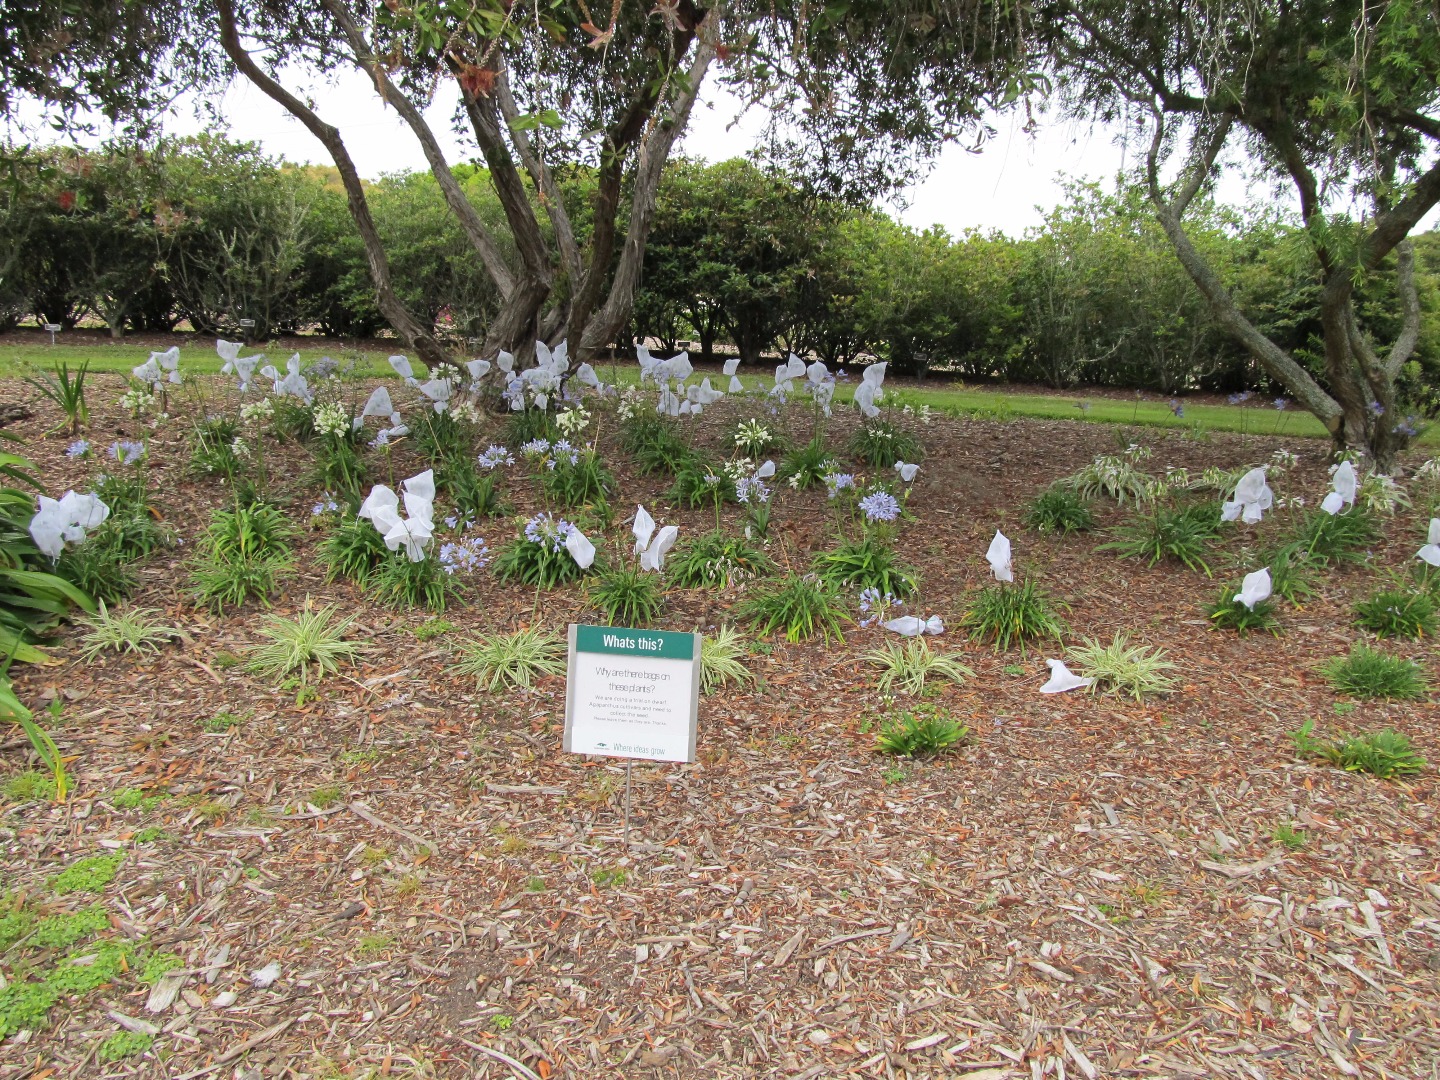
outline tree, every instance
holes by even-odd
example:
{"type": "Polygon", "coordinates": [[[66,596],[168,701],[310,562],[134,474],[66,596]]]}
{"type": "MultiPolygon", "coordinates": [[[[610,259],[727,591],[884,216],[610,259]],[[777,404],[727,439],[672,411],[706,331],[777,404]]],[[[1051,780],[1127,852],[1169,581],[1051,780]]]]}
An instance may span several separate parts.
{"type": "Polygon", "coordinates": [[[1218,4],[1148,0],[1061,1],[1040,8],[1037,23],[1073,110],[1148,126],[1150,140],[1144,175],[1154,211],[1180,262],[1206,299],[1217,322],[1252,354],[1265,371],[1325,424],[1337,446],[1366,450],[1380,469],[1389,469],[1414,432],[1399,396],[1399,377],[1415,350],[1421,320],[1409,233],[1440,198],[1440,14],[1422,0],[1298,0],[1226,0],[1218,4]],[[1293,187],[1320,284],[1316,303],[1324,361],[1318,376],[1264,334],[1242,310],[1226,281],[1191,239],[1184,216],[1215,175],[1219,158],[1233,138],[1240,141],[1265,175],[1293,187]],[[1378,343],[1356,304],[1356,288],[1383,270],[1392,251],[1402,317],[1388,343],[1378,343]],[[1184,167],[1177,182],[1162,183],[1162,165],[1176,153],[1184,153],[1184,167]]]}

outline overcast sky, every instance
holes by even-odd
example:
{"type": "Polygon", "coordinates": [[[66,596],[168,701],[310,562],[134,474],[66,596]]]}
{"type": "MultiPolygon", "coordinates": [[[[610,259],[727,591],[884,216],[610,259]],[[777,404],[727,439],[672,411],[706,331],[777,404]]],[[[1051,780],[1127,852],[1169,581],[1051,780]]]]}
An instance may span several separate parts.
{"type": "MultiPolygon", "coordinates": [[[[1064,201],[1060,180],[1063,175],[1109,183],[1128,159],[1109,132],[1061,122],[1044,123],[1035,137],[1021,132],[1019,116],[996,120],[997,134],[978,155],[952,145],[943,153],[926,179],[903,193],[903,207],[887,209],[919,229],[939,223],[954,235],[969,229],[998,230],[1017,236],[1041,221],[1045,212],[1064,201]]],[[[337,83],[307,88],[321,117],[339,127],[362,175],[372,179],[386,172],[426,168],[419,146],[403,123],[382,105],[366,77],[354,72],[343,74],[337,83]]],[[[296,162],[330,163],[324,149],[300,124],[248,83],[238,80],[215,105],[228,123],[231,137],[261,143],[268,152],[296,162]]],[[[711,162],[741,156],[751,149],[765,117],[754,112],[737,118],[738,100],[712,87],[696,107],[679,151],[711,162]]],[[[463,142],[450,130],[454,99],[446,88],[426,115],[452,163],[478,156],[472,142],[463,142]]],[[[208,121],[193,116],[193,102],[176,107],[167,125],[173,134],[191,134],[211,127],[208,121]]],[[[1232,184],[1231,199],[1244,200],[1244,187],[1232,184]]]]}

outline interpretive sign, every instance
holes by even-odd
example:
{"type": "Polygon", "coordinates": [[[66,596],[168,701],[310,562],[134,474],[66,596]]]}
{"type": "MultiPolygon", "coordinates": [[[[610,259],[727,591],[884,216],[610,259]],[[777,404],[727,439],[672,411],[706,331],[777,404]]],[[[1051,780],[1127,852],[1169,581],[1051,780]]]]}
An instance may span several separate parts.
{"type": "Polygon", "coordinates": [[[700,677],[700,635],[695,634],[570,624],[564,749],[568,752],[678,762],[694,762],[700,677]]]}

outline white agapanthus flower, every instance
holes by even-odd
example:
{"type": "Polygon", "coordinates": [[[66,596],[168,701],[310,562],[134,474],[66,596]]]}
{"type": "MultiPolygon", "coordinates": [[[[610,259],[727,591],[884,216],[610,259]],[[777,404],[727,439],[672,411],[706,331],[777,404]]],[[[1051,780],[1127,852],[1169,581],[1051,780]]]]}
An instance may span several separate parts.
{"type": "Polygon", "coordinates": [[[998,529],[986,553],[986,560],[990,565],[992,573],[997,580],[1004,582],[1014,582],[1011,544],[1008,538],[998,529]]]}
{"type": "Polygon", "coordinates": [[[1342,509],[1354,503],[1358,486],[1358,481],[1353,465],[1348,461],[1344,461],[1332,469],[1332,491],[1322,500],[1321,509],[1332,515],[1339,513],[1342,509]]]}
{"type": "Polygon", "coordinates": [[[1249,610],[1253,610],[1256,605],[1268,599],[1272,593],[1272,580],[1268,568],[1263,568],[1246,575],[1242,582],[1241,590],[1233,597],[1233,601],[1241,603],[1249,610]]]}
{"type": "Polygon", "coordinates": [[[882,400],[884,395],[883,386],[888,363],[879,363],[867,367],[863,374],[861,384],[855,389],[854,402],[866,418],[873,418],[879,414],[878,401],[882,400]]]}
{"type": "Polygon", "coordinates": [[[433,470],[428,470],[402,482],[406,518],[401,519],[399,509],[400,499],[392,489],[385,485],[376,485],[362,504],[356,516],[372,520],[390,551],[397,551],[403,546],[410,561],[419,562],[425,558],[425,550],[433,538],[433,519],[435,490],[433,470]]]}
{"type": "Polygon", "coordinates": [[[39,508],[29,524],[29,532],[39,550],[53,560],[57,560],[63,552],[66,542],[83,542],[87,533],[102,524],[110,514],[109,507],[94,494],[78,494],[70,489],[58,501],[41,495],[38,499],[39,508]]]}
{"type": "Polygon", "coordinates": [[[1040,693],[1047,694],[1054,694],[1091,686],[1093,681],[1089,678],[1078,676],[1071,672],[1063,661],[1055,659],[1047,659],[1046,663],[1050,671],[1050,676],[1048,680],[1040,689],[1040,693]]]}
{"type": "Polygon", "coordinates": [[[1273,494],[1267,483],[1265,467],[1257,467],[1247,472],[1238,483],[1232,499],[1222,505],[1222,521],[1233,521],[1238,518],[1247,524],[1255,524],[1262,520],[1264,512],[1273,506],[1273,494]]]}
{"type": "Polygon", "coordinates": [[[1418,550],[1417,557],[1429,565],[1440,569],[1440,517],[1430,519],[1427,536],[1427,543],[1418,550]]]}
{"type": "Polygon", "coordinates": [[[640,557],[640,569],[659,573],[662,568],[664,557],[673,546],[678,535],[678,528],[672,525],[661,528],[657,533],[655,519],[642,507],[638,506],[631,533],[636,537],[634,553],[640,557]]]}
{"type": "Polygon", "coordinates": [[[890,620],[882,624],[884,628],[908,637],[917,637],[923,634],[938,635],[944,632],[945,628],[943,621],[940,616],[934,615],[925,620],[915,616],[905,616],[890,620]]]}

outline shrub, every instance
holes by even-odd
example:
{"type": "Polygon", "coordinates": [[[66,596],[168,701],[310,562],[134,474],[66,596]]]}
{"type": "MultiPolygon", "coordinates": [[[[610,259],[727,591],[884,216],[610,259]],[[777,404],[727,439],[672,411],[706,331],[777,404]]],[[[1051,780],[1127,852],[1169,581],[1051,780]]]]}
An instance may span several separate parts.
{"type": "Polygon", "coordinates": [[[432,553],[417,561],[411,561],[403,549],[386,555],[367,580],[367,587],[380,601],[399,607],[419,607],[435,613],[444,612],[451,594],[459,593],[461,586],[456,576],[446,572],[438,558],[432,553]]]}
{"type": "Polygon", "coordinates": [[[543,409],[527,408],[521,411],[509,413],[506,419],[503,442],[512,448],[518,448],[524,444],[539,439],[553,441],[559,434],[552,415],[543,409]]]}
{"type": "Polygon", "coordinates": [[[633,568],[608,569],[598,575],[588,589],[588,599],[591,605],[604,615],[609,625],[641,627],[649,625],[658,614],[663,604],[663,594],[656,575],[633,568]]]}
{"type": "Polygon", "coordinates": [[[968,728],[944,710],[918,708],[901,712],[897,717],[887,718],[877,736],[876,745],[881,752],[909,758],[933,755],[953,749],[971,741],[971,734],[968,728]]]}
{"type": "Polygon", "coordinates": [[[928,639],[922,636],[901,642],[888,642],[878,649],[866,654],[865,659],[871,664],[884,669],[877,684],[881,692],[887,692],[896,687],[913,696],[923,693],[928,679],[934,678],[945,679],[957,685],[974,676],[974,671],[964,664],[960,652],[943,653],[934,649],[928,639]]]}
{"type": "Polygon", "coordinates": [[[667,496],[670,501],[691,508],[724,502],[733,503],[737,502],[735,483],[733,479],[722,466],[717,465],[700,455],[692,452],[674,466],[674,482],[667,496]]]}
{"type": "Polygon", "coordinates": [[[225,559],[209,553],[200,556],[194,563],[192,572],[197,602],[218,612],[227,607],[239,607],[253,598],[267,608],[280,580],[291,568],[293,562],[287,557],[282,557],[251,554],[225,559]]]}
{"type": "Polygon", "coordinates": [[[369,519],[347,516],[319,546],[319,553],[325,564],[327,583],[342,577],[364,587],[378,567],[387,559],[389,552],[379,531],[369,519]]]}
{"type": "Polygon", "coordinates": [[[1220,513],[1212,504],[1200,503],[1178,508],[1168,508],[1157,503],[1149,511],[1115,529],[1116,540],[1099,546],[1098,550],[1113,550],[1122,557],[1145,560],[1150,567],[1167,558],[1179,561],[1189,568],[1210,575],[1210,567],[1203,557],[1208,545],[1219,536],[1220,513]]]}
{"type": "Polygon", "coordinates": [[[793,488],[803,490],[823,485],[826,474],[835,471],[835,461],[825,444],[823,436],[818,433],[810,441],[795,448],[785,455],[778,471],[779,477],[788,481],[793,488]]]}
{"type": "Polygon", "coordinates": [[[723,624],[712,634],[703,636],[701,643],[701,693],[708,695],[723,686],[732,683],[742,685],[755,682],[755,677],[741,660],[748,655],[748,647],[744,637],[734,628],[723,624]]]}
{"type": "Polygon", "coordinates": [[[527,521],[521,534],[501,551],[493,564],[497,578],[503,582],[516,583],[543,588],[551,588],[580,579],[585,571],[577,564],[565,545],[566,538],[574,526],[547,513],[542,513],[527,521]]]}
{"type": "Polygon", "coordinates": [[[996,651],[1005,651],[1018,644],[1023,648],[1026,641],[1050,636],[1058,641],[1064,632],[1064,624],[1054,612],[1048,600],[1031,579],[1020,583],[997,583],[983,588],[961,619],[961,625],[970,631],[971,640],[993,642],[996,651]]]}
{"type": "Polygon", "coordinates": [[[596,452],[590,449],[575,450],[573,458],[563,453],[552,458],[548,467],[541,472],[541,486],[547,497],[556,501],[563,508],[573,508],[604,503],[608,494],[615,486],[614,477],[600,462],[596,452]]]}
{"type": "Polygon", "coordinates": [[[1314,596],[1316,591],[1311,582],[1314,565],[1298,544],[1291,542],[1273,551],[1268,560],[1272,583],[1272,594],[1296,605],[1314,596]]]}
{"type": "Polygon", "coordinates": [[[55,566],[56,575],[71,583],[94,600],[114,604],[128,597],[136,587],[138,579],[132,568],[134,556],[127,554],[119,544],[110,539],[115,534],[106,532],[107,522],[82,543],[66,548],[55,566]]]}
{"type": "Polygon", "coordinates": [[[1413,749],[1407,736],[1388,729],[1376,733],[1348,735],[1332,742],[1322,742],[1313,738],[1314,719],[1305,722],[1300,729],[1290,734],[1298,756],[1321,758],[1348,771],[1367,772],[1382,779],[1391,779],[1397,776],[1417,774],[1425,768],[1426,760],[1413,749]]]}
{"type": "Polygon", "coordinates": [[[289,554],[293,530],[281,511],[268,503],[259,502],[248,505],[238,505],[233,509],[216,511],[202,541],[207,551],[219,558],[242,557],[248,555],[285,556],[289,554]]]}
{"type": "Polygon", "coordinates": [[[658,414],[652,409],[642,409],[623,424],[620,441],[623,449],[634,458],[640,473],[648,475],[664,472],[673,474],[692,453],[674,421],[658,414]]]}
{"type": "Polygon", "coordinates": [[[669,582],[681,588],[727,587],[740,581],[772,574],[776,566],[761,549],[744,537],[730,537],[719,531],[712,531],[680,545],[670,555],[666,564],[666,572],[669,582]]]}
{"type": "Polygon", "coordinates": [[[1337,692],[1364,699],[1414,699],[1426,696],[1427,685],[1421,668],[1409,660],[1384,654],[1361,642],[1354,646],[1348,656],[1332,659],[1320,668],[1337,692]]]}
{"type": "Polygon", "coordinates": [[[465,460],[471,457],[475,439],[473,426],[464,419],[457,418],[451,410],[436,414],[431,408],[425,408],[416,422],[409,424],[412,439],[417,451],[437,467],[447,462],[465,460]]]}
{"type": "Polygon", "coordinates": [[[202,539],[193,572],[199,601],[218,610],[228,606],[240,606],[252,597],[268,607],[269,597],[274,593],[279,577],[290,568],[289,547],[292,530],[279,509],[264,503],[254,503],[216,512],[202,539]]]}
{"type": "Polygon", "coordinates": [[[312,445],[315,456],[314,482],[325,490],[357,496],[362,489],[368,473],[368,468],[355,441],[347,434],[338,435],[326,434],[312,445]]]}
{"type": "Polygon", "coordinates": [[[845,540],[833,551],[819,554],[814,560],[813,570],[820,580],[837,587],[853,586],[861,589],[870,588],[902,598],[912,595],[918,589],[914,570],[900,564],[890,543],[871,531],[857,540],[845,540]]]}
{"type": "Polygon", "coordinates": [[[271,616],[259,631],[266,643],[252,650],[248,667],[252,672],[266,676],[278,683],[297,673],[301,686],[308,686],[312,675],[316,682],[338,670],[340,660],[353,660],[360,650],[360,646],[343,640],[343,635],[359,617],[354,614],[337,619],[333,605],[311,609],[307,597],[306,608],[295,618],[271,616]]]}
{"type": "Polygon", "coordinates": [[[456,516],[462,520],[493,517],[506,513],[507,509],[497,490],[497,477],[494,471],[481,472],[467,459],[455,459],[444,464],[437,473],[438,485],[447,491],[456,509],[456,516]]]}
{"type": "Polygon", "coordinates": [[[1083,644],[1070,650],[1078,676],[1092,678],[1091,692],[1106,690],[1141,701],[1147,695],[1166,693],[1174,688],[1175,680],[1166,673],[1174,670],[1175,665],[1167,660],[1163,649],[1131,644],[1125,633],[1117,633],[1111,643],[1105,644],[1095,639],[1084,639],[1083,644]]]}
{"type": "Polygon", "coordinates": [[[70,436],[75,437],[89,420],[89,410],[85,395],[85,384],[88,373],[89,359],[84,359],[72,375],[66,360],[62,358],[54,365],[53,370],[26,377],[25,381],[63,411],[66,419],[66,428],[70,436]]]}
{"type": "Polygon", "coordinates": [[[80,639],[82,660],[93,661],[107,651],[136,653],[158,653],[160,646],[179,636],[179,630],[154,620],[158,613],[155,609],[135,608],[112,614],[108,609],[104,600],[100,600],[97,612],[83,623],[87,629],[80,639]]]}
{"type": "Polygon", "coordinates": [[[215,415],[196,422],[192,428],[190,466],[191,471],[202,476],[220,476],[232,478],[243,470],[243,463],[235,448],[235,441],[240,435],[240,424],[238,418],[227,415],[215,415]]]}
{"type": "Polygon", "coordinates": [[[458,673],[475,676],[479,688],[490,691],[531,686],[538,677],[565,674],[566,645],[563,639],[541,627],[531,627],[474,641],[462,642],[460,646],[463,658],[453,666],[458,673]]]}
{"type": "Polygon", "coordinates": [[[1091,530],[1094,526],[1095,520],[1089,502],[1083,499],[1074,491],[1061,486],[1053,486],[1037,497],[1028,507],[1024,520],[1025,525],[1042,533],[1060,533],[1066,535],[1072,532],[1091,530]]]}
{"type": "Polygon", "coordinates": [[[1304,516],[1291,539],[1294,548],[1308,559],[1324,562],[1333,561],[1360,561],[1365,551],[1380,538],[1380,530],[1368,513],[1357,507],[1353,507],[1346,511],[1333,515],[1319,509],[1313,510],[1304,516]]]}
{"type": "Polygon", "coordinates": [[[914,463],[920,461],[924,453],[923,445],[916,436],[888,420],[879,417],[866,420],[852,435],[847,445],[847,451],[853,457],[876,469],[890,469],[899,461],[914,463]]]}
{"type": "Polygon", "coordinates": [[[1354,608],[1358,625],[1384,637],[1399,637],[1413,639],[1435,635],[1437,630],[1435,602],[1426,593],[1395,590],[1382,590],[1370,598],[1357,604],[1354,608]]]}
{"type": "Polygon", "coordinates": [[[1215,602],[1206,609],[1206,614],[1215,626],[1236,631],[1240,636],[1244,637],[1255,631],[1266,631],[1278,636],[1281,625],[1275,613],[1275,600],[1268,598],[1257,603],[1250,609],[1234,598],[1238,590],[1236,585],[1227,585],[1222,589],[1215,602]]]}
{"type": "Polygon", "coordinates": [[[794,642],[810,639],[820,633],[828,643],[832,638],[843,643],[842,621],[849,621],[840,600],[838,588],[811,577],[789,575],[749,597],[739,606],[738,614],[762,635],[783,631],[787,641],[794,642]]]}

